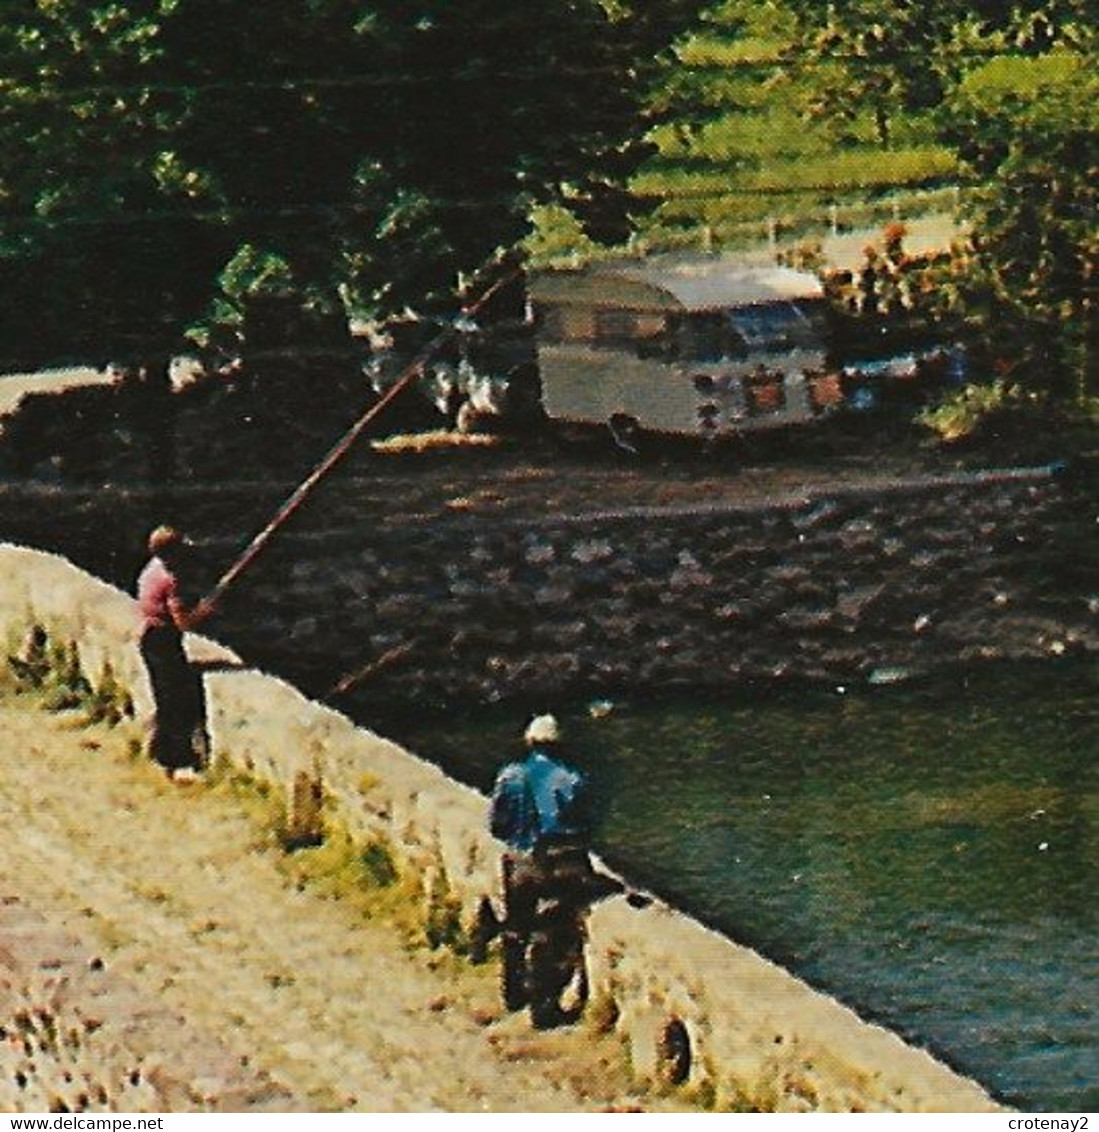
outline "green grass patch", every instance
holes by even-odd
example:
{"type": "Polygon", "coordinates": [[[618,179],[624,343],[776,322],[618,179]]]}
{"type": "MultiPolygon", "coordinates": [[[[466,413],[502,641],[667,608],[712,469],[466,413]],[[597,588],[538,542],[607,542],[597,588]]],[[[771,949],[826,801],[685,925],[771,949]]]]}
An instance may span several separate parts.
{"type": "Polygon", "coordinates": [[[134,716],[134,706],[131,694],[118,678],[110,661],[105,659],[94,681],[86,674],[78,642],[57,628],[50,629],[32,617],[24,631],[9,627],[7,661],[4,670],[4,686],[15,693],[35,695],[38,706],[51,711],[85,711],[81,724],[87,726],[103,723],[113,726],[134,716]]]}
{"type": "Polygon", "coordinates": [[[461,920],[461,905],[453,891],[440,858],[417,865],[381,834],[367,837],[353,835],[335,814],[325,813],[323,840],[319,844],[291,845],[292,818],[290,800],[284,790],[237,767],[225,753],[219,754],[207,777],[210,788],[230,797],[243,810],[257,829],[256,849],[278,851],[278,867],[293,885],[325,899],[338,900],[368,920],[384,922],[397,930],[408,946],[445,949],[464,956],[468,950],[469,933],[461,920]]]}

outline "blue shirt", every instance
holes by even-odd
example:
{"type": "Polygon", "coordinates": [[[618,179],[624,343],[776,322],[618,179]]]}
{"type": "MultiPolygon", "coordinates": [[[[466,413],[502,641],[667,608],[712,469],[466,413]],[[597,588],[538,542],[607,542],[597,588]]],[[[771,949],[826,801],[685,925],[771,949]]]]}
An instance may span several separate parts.
{"type": "Polygon", "coordinates": [[[524,761],[509,764],[502,769],[496,780],[490,807],[490,830],[513,849],[529,851],[545,837],[583,834],[584,819],[578,803],[584,783],[584,776],[553,759],[543,749],[535,747],[524,761]]]}

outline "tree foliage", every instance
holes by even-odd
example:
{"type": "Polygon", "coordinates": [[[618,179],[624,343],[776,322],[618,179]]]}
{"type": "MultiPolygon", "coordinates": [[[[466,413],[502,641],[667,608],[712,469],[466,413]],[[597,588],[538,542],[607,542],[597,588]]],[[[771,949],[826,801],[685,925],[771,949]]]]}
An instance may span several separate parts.
{"type": "Polygon", "coordinates": [[[1087,34],[1088,23],[1085,0],[1021,0],[1007,5],[1000,0],[833,0],[825,5],[813,0],[787,0],[797,22],[788,57],[794,64],[815,69],[817,79],[807,108],[818,118],[851,120],[867,109],[873,116],[878,141],[884,149],[894,143],[895,124],[904,114],[935,108],[976,58],[1008,51],[1039,53],[1058,43],[1072,42],[1087,34]]]}
{"type": "MultiPolygon", "coordinates": [[[[833,205],[850,215],[868,213],[868,198],[894,189],[914,192],[937,188],[957,176],[953,154],[938,142],[927,105],[896,96],[894,77],[877,75],[862,47],[843,42],[831,6],[799,4],[797,0],[723,0],[709,9],[691,34],[680,40],[653,93],[650,110],[656,122],[652,136],[660,152],[637,181],[638,188],[660,199],[655,237],[704,228],[720,241],[736,242],[738,230],[758,242],[767,218],[796,225],[802,216],[824,217],[833,205]],[[880,150],[883,113],[891,149],[880,150]],[[888,99],[882,104],[876,93],[887,89],[888,99]]],[[[900,50],[909,62],[921,48],[916,44],[900,50]]],[[[868,214],[855,224],[873,223],[879,218],[868,214]]],[[[878,3],[879,18],[889,5],[878,3]]],[[[872,34],[860,24],[860,34],[872,34]]]]}
{"type": "Polygon", "coordinates": [[[326,316],[350,299],[376,314],[443,301],[460,270],[468,272],[524,233],[532,205],[565,200],[595,237],[620,236],[631,201],[622,188],[642,149],[629,141],[647,67],[697,6],[682,0],[634,7],[591,0],[526,0],[275,0],[255,5],[216,0],[0,0],[0,261],[4,266],[2,333],[29,358],[171,351],[220,290],[216,279],[241,255],[285,265],[301,312],[326,316]]]}
{"type": "Polygon", "coordinates": [[[956,267],[945,296],[994,340],[1002,354],[1030,361],[1033,378],[1059,392],[1072,391],[1078,401],[1088,397],[1089,344],[1094,349],[1096,269],[1099,247],[1094,220],[1099,213],[1099,88],[1093,59],[1080,53],[1058,51],[1036,58],[1000,58],[970,73],[953,94],[946,113],[947,132],[966,165],[982,183],[970,206],[971,247],[956,267]]]}
{"type": "Polygon", "coordinates": [[[203,308],[207,280],[224,249],[202,214],[204,185],[175,161],[170,140],[173,123],[151,94],[160,59],[159,32],[172,6],[169,0],[139,0],[128,5],[91,5],[70,0],[42,3],[5,1],[0,7],[0,56],[5,60],[0,85],[0,320],[7,364],[40,362],[55,354],[101,360],[131,353],[147,338],[168,335],[203,308]]]}
{"type": "Polygon", "coordinates": [[[1055,48],[1083,52],[1094,30],[1086,0],[832,0],[717,0],[679,42],[653,88],[649,109],[650,135],[659,150],[634,184],[658,202],[654,223],[645,226],[649,242],[734,243],[760,240],[769,221],[795,229],[815,220],[864,228],[890,218],[882,197],[891,193],[903,208],[951,208],[953,188],[965,178],[954,149],[939,135],[938,108],[969,71],[1002,55],[1039,56],[1055,48]]]}
{"type": "Polygon", "coordinates": [[[1003,359],[1025,360],[1029,384],[1085,397],[1089,364],[1094,367],[1096,91],[1093,12],[1086,0],[794,0],[719,0],[679,44],[652,97],[658,155],[634,183],[660,200],[653,239],[713,235],[734,242],[739,227],[758,243],[764,218],[822,220],[829,207],[853,216],[855,199],[896,187],[961,187],[970,239],[929,287],[955,319],[959,316],[1003,359]]]}

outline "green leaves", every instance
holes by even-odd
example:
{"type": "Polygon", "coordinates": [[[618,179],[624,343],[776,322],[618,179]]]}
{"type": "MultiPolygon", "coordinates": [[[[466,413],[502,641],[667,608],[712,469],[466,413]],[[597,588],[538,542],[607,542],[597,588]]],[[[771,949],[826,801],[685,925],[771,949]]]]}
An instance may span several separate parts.
{"type": "Polygon", "coordinates": [[[1093,59],[1062,49],[1037,58],[1000,58],[970,72],[959,86],[944,113],[944,127],[964,162],[984,183],[969,207],[974,255],[963,282],[969,311],[987,310],[981,321],[988,334],[1002,343],[1016,341],[1022,355],[1035,362],[1032,373],[1058,393],[1072,396],[1082,404],[1089,397],[1087,344],[1094,333],[1096,260],[1099,249],[1094,222],[1099,210],[1099,84],[1093,59]]]}
{"type": "Polygon", "coordinates": [[[591,231],[623,232],[622,217],[637,204],[622,189],[641,152],[631,141],[647,69],[699,5],[683,0],[608,6],[599,0],[528,0],[522,6],[500,0],[269,0],[261,5],[212,0],[0,0],[0,259],[0,339],[37,359],[171,351],[220,290],[219,274],[243,246],[262,248],[285,263],[303,294],[358,295],[371,314],[445,302],[456,277],[525,235],[531,205],[570,200],[591,231]],[[44,318],[26,317],[48,295],[44,318]]]}

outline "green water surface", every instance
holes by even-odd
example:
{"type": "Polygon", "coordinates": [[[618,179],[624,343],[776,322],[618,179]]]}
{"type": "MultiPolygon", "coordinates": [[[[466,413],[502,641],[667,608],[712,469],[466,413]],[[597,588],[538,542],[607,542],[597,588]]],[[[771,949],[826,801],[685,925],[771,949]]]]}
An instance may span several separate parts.
{"type": "MultiPolygon", "coordinates": [[[[983,1082],[1001,1099],[1026,1109],[1079,1111],[1099,1108],[1099,958],[1097,896],[1096,756],[1099,751],[1099,667],[1091,662],[991,669],[892,686],[753,693],[718,702],[620,700],[600,719],[586,705],[531,705],[556,710],[564,722],[567,757],[592,775],[602,812],[598,848],[626,875],[771,958],[983,1082]]],[[[398,725],[395,736],[466,780],[487,789],[500,762],[519,753],[524,714],[513,708],[454,719],[398,725]]]]}

